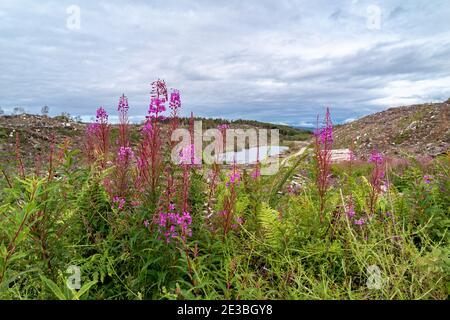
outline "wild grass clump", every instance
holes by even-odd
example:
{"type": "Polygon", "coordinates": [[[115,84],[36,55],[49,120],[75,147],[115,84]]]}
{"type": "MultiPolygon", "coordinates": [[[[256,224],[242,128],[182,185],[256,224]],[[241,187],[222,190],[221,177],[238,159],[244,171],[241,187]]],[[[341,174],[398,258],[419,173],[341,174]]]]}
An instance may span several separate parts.
{"type": "Polygon", "coordinates": [[[408,158],[408,165],[396,164],[375,150],[368,161],[352,158],[345,164],[331,164],[330,154],[333,140],[331,118],[328,110],[324,127],[316,132],[315,148],[294,159],[273,176],[261,176],[262,162],[249,169],[234,165],[228,169],[216,163],[211,166],[196,164],[193,143],[181,150],[177,163],[170,160],[170,151],[174,145],[169,136],[181,125],[178,118],[182,98],[177,90],[169,92],[163,80],[153,82],[149,112],[138,140],[131,138],[127,120],[128,102],[124,94],[119,100],[118,108],[120,123],[114,139],[105,109],[98,108],[96,122],[87,127],[84,151],[71,149],[69,143],[53,144],[46,154],[40,155],[39,170],[26,169],[21,158],[20,137],[15,148],[17,170],[0,167],[0,298],[5,299],[447,299],[449,278],[449,155],[426,160],[408,158]],[[74,267],[80,270],[80,288],[66,285],[75,276],[74,267]],[[160,124],[168,107],[168,130],[160,124]]]}

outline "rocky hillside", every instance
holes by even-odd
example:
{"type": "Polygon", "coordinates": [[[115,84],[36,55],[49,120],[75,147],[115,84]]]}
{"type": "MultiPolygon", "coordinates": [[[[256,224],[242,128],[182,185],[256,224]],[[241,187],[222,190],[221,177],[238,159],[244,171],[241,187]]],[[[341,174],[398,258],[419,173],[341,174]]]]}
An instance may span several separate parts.
{"type": "MultiPolygon", "coordinates": [[[[38,115],[23,114],[21,115],[8,115],[0,116],[0,166],[14,162],[15,155],[16,133],[18,133],[20,138],[21,154],[25,161],[29,165],[33,165],[36,154],[46,157],[53,138],[56,144],[61,144],[66,141],[74,148],[83,148],[83,139],[86,128],[86,124],[77,122],[70,118],[65,116],[50,117],[38,115]]],[[[196,118],[196,120],[202,120],[204,129],[217,127],[217,125],[226,122],[230,124],[232,128],[252,128],[279,129],[281,143],[296,147],[300,140],[307,140],[311,137],[311,133],[305,130],[255,121],[238,120],[230,122],[222,119],[214,119],[196,118]]],[[[135,145],[139,139],[139,131],[142,126],[134,124],[130,126],[131,142],[135,145]]],[[[116,139],[118,132],[117,126],[113,125],[111,129],[111,138],[116,139]]],[[[181,126],[187,127],[189,122],[188,118],[180,118],[180,122],[181,126]]],[[[163,131],[167,128],[163,125],[163,131]]]]}
{"type": "Polygon", "coordinates": [[[346,148],[353,146],[354,152],[359,156],[366,156],[375,148],[390,156],[400,156],[402,152],[406,152],[416,156],[422,156],[429,155],[433,156],[448,152],[450,144],[450,99],[442,103],[433,103],[392,108],[385,111],[369,115],[351,123],[336,127],[335,132],[335,148],[346,148]]]}
{"type": "Polygon", "coordinates": [[[62,144],[68,137],[73,145],[81,146],[81,143],[85,125],[77,123],[66,117],[62,116],[52,118],[45,116],[23,114],[21,115],[10,115],[0,116],[0,164],[9,163],[15,156],[16,133],[18,133],[20,138],[21,153],[25,160],[32,160],[37,155],[46,155],[53,139],[56,144],[62,144]]]}

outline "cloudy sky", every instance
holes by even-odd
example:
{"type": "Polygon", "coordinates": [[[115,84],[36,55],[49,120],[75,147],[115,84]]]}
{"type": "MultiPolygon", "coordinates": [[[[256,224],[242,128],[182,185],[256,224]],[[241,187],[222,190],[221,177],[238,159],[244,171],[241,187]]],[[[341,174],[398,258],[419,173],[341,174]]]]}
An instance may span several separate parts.
{"type": "Polygon", "coordinates": [[[329,105],[335,122],[341,122],[394,106],[447,99],[450,95],[450,0],[396,0],[386,1],[358,0],[328,1],[262,0],[146,1],[88,1],[0,0],[0,107],[9,112],[16,106],[24,107],[28,112],[38,113],[43,105],[48,105],[52,114],[59,114],[63,111],[89,118],[100,105],[113,113],[119,97],[123,92],[129,97],[131,114],[137,119],[146,114],[149,102],[150,82],[158,77],[166,80],[168,86],[180,89],[185,112],[191,111],[200,116],[253,119],[304,126],[313,123],[316,115],[329,105]]]}

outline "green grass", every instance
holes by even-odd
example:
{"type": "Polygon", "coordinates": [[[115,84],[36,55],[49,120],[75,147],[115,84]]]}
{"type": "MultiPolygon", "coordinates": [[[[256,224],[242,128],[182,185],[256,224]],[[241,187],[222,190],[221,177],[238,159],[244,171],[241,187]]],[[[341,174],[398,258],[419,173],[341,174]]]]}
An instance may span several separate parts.
{"type": "MultiPolygon", "coordinates": [[[[0,177],[0,272],[4,273],[0,281],[0,298],[5,299],[447,299],[449,284],[449,194],[443,188],[449,191],[448,156],[437,159],[425,167],[415,162],[400,173],[391,168],[387,174],[392,186],[378,199],[375,216],[365,226],[352,225],[346,217],[343,207],[351,193],[358,216],[366,216],[367,204],[369,164],[350,169],[345,166],[333,166],[333,184],[327,196],[326,221],[319,222],[319,205],[312,166],[307,157],[297,162],[295,170],[283,169],[278,174],[253,180],[246,174],[237,190],[236,215],[244,217],[244,222],[224,238],[214,222],[206,219],[203,210],[207,198],[206,167],[191,173],[190,202],[193,220],[193,235],[187,242],[191,269],[189,273],[184,247],[179,242],[167,244],[157,239],[158,233],[143,227],[143,220],[154,214],[145,205],[118,212],[111,209],[110,198],[103,187],[102,180],[106,174],[85,166],[72,167],[81,160],[78,154],[66,152],[65,157],[55,170],[60,178],[48,181],[48,177],[27,176],[24,181],[14,176],[13,170],[7,171],[14,184],[12,189],[7,188],[4,176],[0,177]],[[83,289],[77,292],[66,287],[66,270],[70,265],[80,266],[83,289]],[[303,186],[296,195],[287,194],[286,188],[293,175],[300,172],[303,186]],[[433,176],[430,185],[424,182],[423,175],[433,176]],[[378,289],[371,286],[375,279],[380,279],[378,289]],[[373,268],[380,271],[379,278],[373,268]],[[218,232],[210,231],[214,226],[218,232]]],[[[227,192],[225,175],[217,191],[215,209],[220,211],[223,198],[227,192]]]]}

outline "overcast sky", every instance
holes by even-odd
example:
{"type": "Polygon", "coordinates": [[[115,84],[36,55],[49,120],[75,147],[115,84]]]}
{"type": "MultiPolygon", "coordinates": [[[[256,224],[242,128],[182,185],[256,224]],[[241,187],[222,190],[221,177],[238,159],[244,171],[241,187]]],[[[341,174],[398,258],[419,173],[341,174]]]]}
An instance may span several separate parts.
{"type": "Polygon", "coordinates": [[[450,97],[450,0],[405,1],[401,0],[384,1],[360,0],[332,1],[229,0],[187,1],[88,1],[0,0],[0,107],[9,112],[16,106],[24,107],[28,112],[40,112],[42,105],[48,105],[52,115],[63,112],[90,117],[99,105],[114,113],[119,96],[124,93],[129,97],[131,114],[137,119],[146,114],[149,102],[150,82],[158,78],[165,79],[169,87],[180,88],[184,112],[192,111],[199,116],[252,119],[303,126],[313,123],[317,113],[322,113],[325,106],[331,106],[334,122],[341,122],[394,106],[423,102],[440,101],[450,97]],[[79,21],[76,8],[80,9],[79,21]]]}

